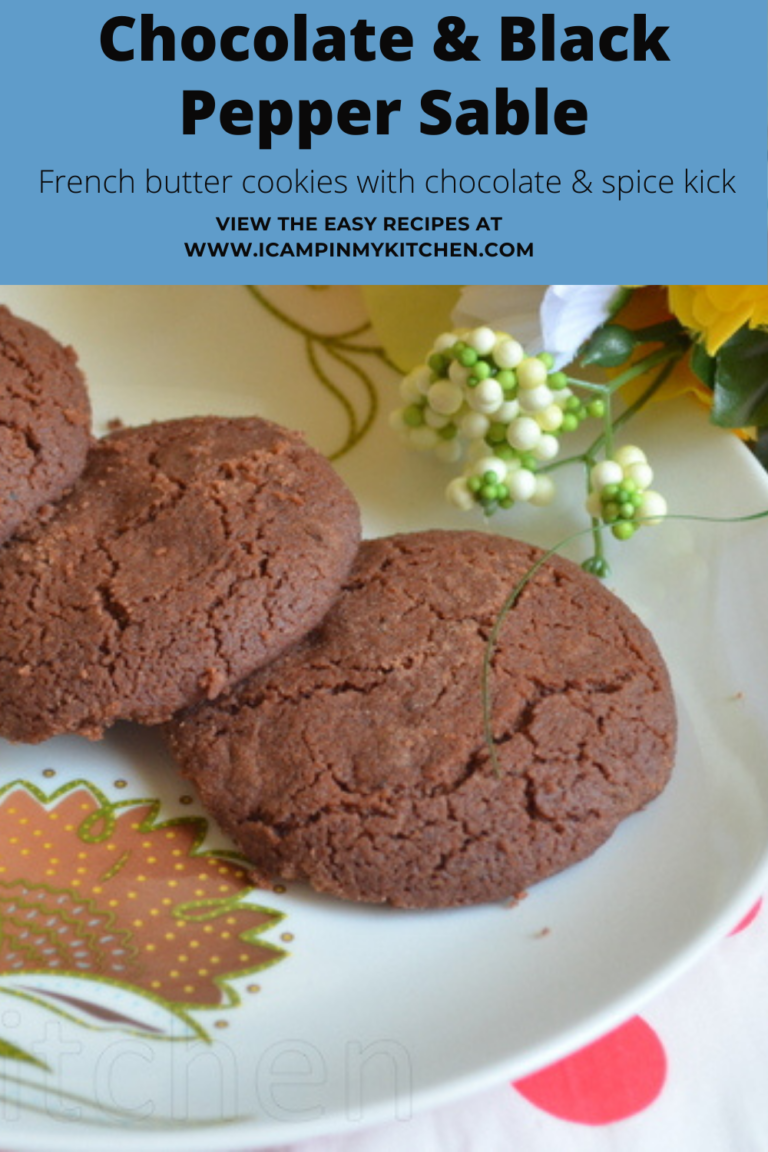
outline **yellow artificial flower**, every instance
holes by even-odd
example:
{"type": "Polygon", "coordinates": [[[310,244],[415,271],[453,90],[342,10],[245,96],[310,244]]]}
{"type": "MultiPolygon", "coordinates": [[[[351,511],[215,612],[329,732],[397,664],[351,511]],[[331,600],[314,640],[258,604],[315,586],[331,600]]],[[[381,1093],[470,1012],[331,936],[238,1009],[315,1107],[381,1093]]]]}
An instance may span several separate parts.
{"type": "MultiPolygon", "coordinates": [[[[662,286],[646,286],[634,291],[627,303],[614,318],[615,322],[634,331],[672,319],[666,293],[662,286]]],[[[667,379],[655,396],[654,400],[671,399],[686,393],[691,394],[708,406],[712,403],[712,393],[695,374],[690,367],[689,361],[686,357],[677,363],[667,379]]],[[[649,382],[646,377],[642,377],[623,387],[622,392],[628,403],[634,402],[645,389],[649,382]]],[[[641,360],[648,355],[649,345],[643,345],[637,349],[631,358],[629,363],[641,360]]],[[[625,370],[625,365],[608,373],[614,376],[625,370]]]]}
{"type": "MultiPolygon", "coordinates": [[[[631,329],[639,329],[669,320],[675,306],[672,300],[673,293],[693,293],[699,290],[692,286],[668,286],[666,293],[663,286],[647,286],[634,291],[628,302],[614,319],[619,323],[631,329]]],[[[690,358],[686,356],[676,363],[666,381],[652,398],[652,403],[686,394],[690,394],[708,408],[712,405],[713,394],[696,375],[690,366],[690,358]]],[[[648,377],[644,376],[622,387],[622,394],[627,403],[632,403],[640,396],[648,384],[648,377]]],[[[749,427],[742,429],[734,429],[735,434],[745,440],[755,439],[756,429],[749,427]]],[[[629,362],[636,361],[647,355],[649,346],[645,345],[637,349],[629,362]]],[[[751,292],[765,292],[768,307],[768,289],[754,288],[750,286],[741,286],[751,292]]],[[[688,327],[685,317],[676,311],[677,318],[688,327]]],[[[609,375],[617,375],[625,369],[610,370],[609,375]]],[[[722,339],[726,339],[734,332],[730,332],[722,339]]]]}
{"type": "Polygon", "coordinates": [[[702,337],[708,355],[715,355],[721,346],[745,324],[754,327],[768,326],[768,287],[757,285],[669,285],[668,289],[670,309],[689,330],[702,337]]]}

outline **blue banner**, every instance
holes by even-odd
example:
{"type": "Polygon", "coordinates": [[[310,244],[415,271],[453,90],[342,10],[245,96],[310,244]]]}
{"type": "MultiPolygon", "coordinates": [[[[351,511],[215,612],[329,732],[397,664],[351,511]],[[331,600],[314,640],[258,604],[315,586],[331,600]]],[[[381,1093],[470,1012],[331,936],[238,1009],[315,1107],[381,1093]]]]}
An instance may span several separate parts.
{"type": "Polygon", "coordinates": [[[233,0],[137,5],[131,2],[27,0],[0,13],[0,86],[5,111],[2,148],[3,274],[7,282],[135,283],[320,282],[324,283],[765,282],[766,272],[766,4],[753,0],[726,9],[714,0],[655,0],[641,12],[613,0],[553,1],[545,13],[529,5],[420,3],[323,0],[298,8],[233,0]]]}

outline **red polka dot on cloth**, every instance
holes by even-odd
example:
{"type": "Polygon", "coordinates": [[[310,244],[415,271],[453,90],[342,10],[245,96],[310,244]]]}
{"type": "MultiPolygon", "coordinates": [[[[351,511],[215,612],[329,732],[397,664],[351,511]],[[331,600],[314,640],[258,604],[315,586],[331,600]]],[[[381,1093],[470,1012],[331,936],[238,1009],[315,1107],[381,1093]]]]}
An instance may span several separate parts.
{"type": "Polygon", "coordinates": [[[750,910],[736,925],[727,935],[731,936],[735,935],[747,928],[757,917],[762,907],[762,898],[760,898],[750,910]]]}
{"type": "Polygon", "coordinates": [[[558,1118],[587,1125],[605,1125],[626,1119],[647,1108],[659,1095],[665,1082],[667,1065],[665,1050],[655,1031],[638,1016],[572,1055],[536,1073],[515,1082],[512,1086],[530,1103],[558,1118]]]}

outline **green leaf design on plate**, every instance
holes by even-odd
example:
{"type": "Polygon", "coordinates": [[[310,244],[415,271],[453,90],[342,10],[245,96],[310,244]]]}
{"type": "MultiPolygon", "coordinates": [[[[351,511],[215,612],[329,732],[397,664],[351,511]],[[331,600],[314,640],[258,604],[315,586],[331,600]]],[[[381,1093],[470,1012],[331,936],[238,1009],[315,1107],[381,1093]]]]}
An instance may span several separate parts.
{"type": "Polygon", "coordinates": [[[726,342],[717,354],[714,385],[713,422],[723,427],[740,428],[752,425],[763,425],[768,423],[768,332],[743,328],[726,342]]]}
{"type": "Polygon", "coordinates": [[[30,978],[37,982],[26,985],[15,982],[0,988],[3,994],[10,995],[47,1009],[64,1018],[93,1030],[117,1030],[160,1040],[190,1040],[196,1038],[209,1044],[210,1036],[194,1017],[182,1007],[115,981],[99,980],[65,976],[58,977],[54,987],[47,987],[45,973],[30,978]],[[119,995],[120,1010],[111,1007],[116,991],[119,995]]]}
{"type": "Polygon", "coordinates": [[[207,821],[198,815],[160,819],[160,802],[149,797],[112,800],[85,779],[65,783],[49,796],[28,781],[10,781],[0,788],[0,992],[30,998],[89,1027],[135,1030],[161,1038],[188,1034],[207,1035],[191,1013],[201,1009],[217,1012],[241,1003],[236,981],[267,968],[288,954],[263,936],[283,919],[282,912],[255,904],[244,861],[233,853],[204,850],[207,821]]]}
{"type": "Polygon", "coordinates": [[[48,1064],[5,1039],[0,1038],[0,1059],[20,1061],[37,1067],[45,1071],[51,1070],[48,1064]]]}
{"type": "Polygon", "coordinates": [[[245,285],[251,296],[276,319],[302,338],[310,369],[319,383],[340,406],[346,419],[347,431],[343,443],[327,456],[332,461],[338,460],[354,448],[365,436],[372,426],[378,412],[379,400],[375,384],[370,374],[363,365],[373,359],[385,363],[395,372],[399,371],[381,347],[365,341],[372,327],[368,321],[347,330],[336,333],[324,333],[311,328],[298,319],[288,315],[271,300],[258,285],[245,285]],[[355,391],[361,393],[363,398],[361,412],[352,397],[355,391]]]}

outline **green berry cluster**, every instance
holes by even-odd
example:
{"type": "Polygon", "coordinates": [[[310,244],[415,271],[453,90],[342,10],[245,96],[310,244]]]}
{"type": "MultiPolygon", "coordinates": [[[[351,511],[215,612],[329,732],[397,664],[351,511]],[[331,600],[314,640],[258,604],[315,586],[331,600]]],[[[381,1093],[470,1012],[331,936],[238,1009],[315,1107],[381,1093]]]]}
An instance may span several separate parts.
{"type": "Polygon", "coordinates": [[[468,510],[479,505],[486,516],[517,503],[548,504],[554,495],[554,484],[541,468],[559,455],[561,435],[576,430],[587,417],[603,418],[605,410],[602,399],[585,400],[570,388],[572,383],[564,372],[555,369],[555,359],[548,351],[529,357],[515,338],[485,326],[473,330],[440,334],[425,364],[421,364],[401,381],[401,394],[406,406],[393,413],[390,421],[412,447],[433,452],[445,463],[455,463],[465,456],[469,459],[462,474],[448,485],[446,496],[453,505],[468,510]]]}
{"type": "Polygon", "coordinates": [[[640,526],[658,523],[667,513],[666,501],[659,493],[649,489],[653,479],[653,471],[642,449],[634,445],[624,445],[616,450],[613,455],[595,464],[590,471],[591,492],[587,500],[587,509],[592,516],[609,526],[615,539],[630,540],[640,526]]]}
{"type": "Polygon", "coordinates": [[[644,498],[635,481],[630,478],[620,482],[606,485],[599,494],[602,507],[602,518],[606,524],[610,526],[613,536],[620,540],[628,540],[633,536],[638,527],[636,519],[644,498]]]}
{"type": "Polygon", "coordinates": [[[472,475],[467,480],[467,486],[470,492],[488,515],[492,514],[498,508],[507,509],[513,506],[514,502],[511,496],[509,487],[506,483],[499,481],[495,472],[487,471],[481,476],[472,475]]]}

